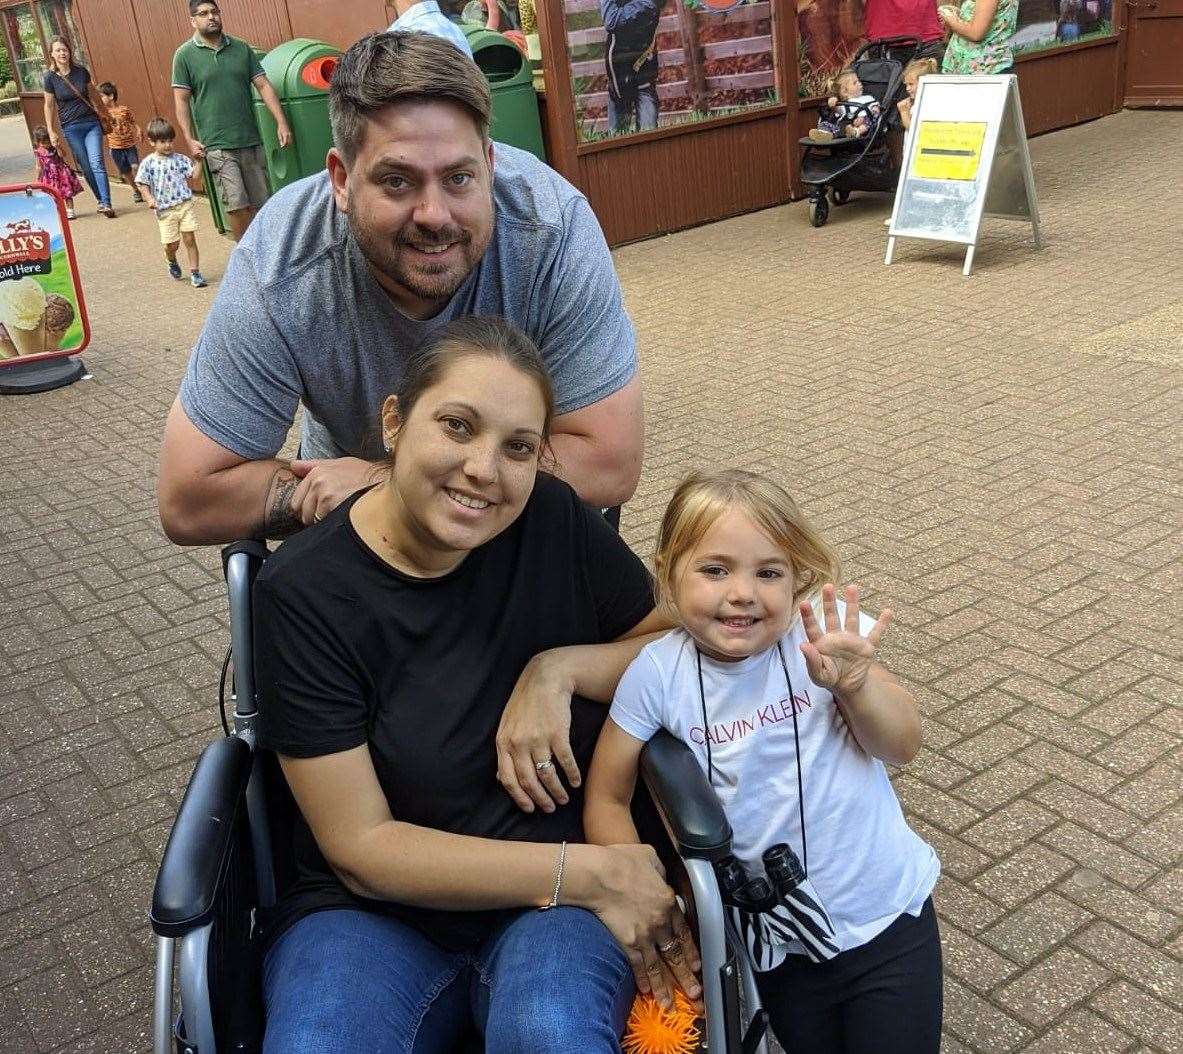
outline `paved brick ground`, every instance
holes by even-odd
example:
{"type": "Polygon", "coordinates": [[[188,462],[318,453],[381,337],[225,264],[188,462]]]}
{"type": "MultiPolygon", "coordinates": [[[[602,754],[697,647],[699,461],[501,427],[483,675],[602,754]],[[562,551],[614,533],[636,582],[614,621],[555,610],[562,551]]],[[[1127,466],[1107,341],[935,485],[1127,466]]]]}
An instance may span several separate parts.
{"type": "MultiPolygon", "coordinates": [[[[1179,848],[1182,843],[1179,607],[1181,283],[1183,115],[1132,112],[1033,142],[1047,248],[1034,253],[1026,230],[992,222],[972,280],[963,280],[952,249],[908,246],[890,270],[881,265],[883,200],[853,201],[816,232],[798,204],[621,250],[616,258],[640,333],[648,397],[649,445],[640,493],[625,511],[625,535],[646,553],[671,484],[693,464],[737,463],[781,473],[841,545],[851,577],[899,613],[887,647],[891,664],[914,684],[927,718],[927,750],[896,782],[913,824],[938,847],[946,870],[938,894],[947,961],[947,1051],[952,1053],[1183,1050],[1179,848]]],[[[212,291],[196,292],[165,277],[150,218],[142,213],[111,223],[87,214],[74,225],[94,320],[93,379],[54,394],[0,401],[0,642],[0,1046],[5,1052],[141,1051],[148,1043],[150,937],[143,919],[156,861],[194,757],[214,733],[214,680],[226,633],[216,551],[172,548],[157,528],[153,488],[159,429],[212,291]]],[[[227,251],[204,227],[207,277],[220,279],[227,251]]],[[[11,123],[0,123],[0,141],[24,150],[11,123]]],[[[0,177],[24,171],[23,157],[0,161],[0,177]]]]}

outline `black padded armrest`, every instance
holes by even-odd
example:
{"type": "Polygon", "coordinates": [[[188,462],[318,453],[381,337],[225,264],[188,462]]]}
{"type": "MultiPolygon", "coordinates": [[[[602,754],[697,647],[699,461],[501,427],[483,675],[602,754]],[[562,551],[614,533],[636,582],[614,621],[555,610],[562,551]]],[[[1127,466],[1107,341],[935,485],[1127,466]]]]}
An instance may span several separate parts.
{"type": "Polygon", "coordinates": [[[252,753],[246,742],[232,735],[212,743],[201,755],[194,770],[168,840],[156,880],[150,917],[154,931],[162,937],[179,937],[211,920],[218,891],[226,873],[237,824],[244,821],[245,793],[252,766],[252,753]]]}
{"type": "Polygon", "coordinates": [[[730,853],[732,830],[718,800],[690,747],[662,729],[647,743],[642,752],[640,766],[642,775],[680,856],[716,860],[730,853]]]}

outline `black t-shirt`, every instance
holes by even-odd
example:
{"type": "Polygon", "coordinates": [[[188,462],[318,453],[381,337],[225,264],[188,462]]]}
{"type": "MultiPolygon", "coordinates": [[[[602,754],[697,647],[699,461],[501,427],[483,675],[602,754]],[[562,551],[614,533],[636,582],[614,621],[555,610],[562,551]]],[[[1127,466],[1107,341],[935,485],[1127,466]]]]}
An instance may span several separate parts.
{"type": "Polygon", "coordinates": [[[98,115],[88,98],[88,89],[91,79],[89,72],[85,67],[73,65],[68,74],[69,82],[54,70],[47,71],[43,78],[43,90],[54,95],[57,104],[60,124],[63,129],[70,125],[99,121],[98,115]],[[76,88],[79,94],[71,90],[70,83],[76,88]]]}
{"type": "MultiPolygon", "coordinates": [[[[311,758],[368,744],[379,780],[395,820],[470,836],[541,842],[582,841],[582,790],[552,814],[521,812],[496,780],[495,733],[514,684],[530,657],[551,647],[612,641],[639,623],[653,608],[652,580],[643,564],[597,512],[584,505],[568,485],[542,473],[520,517],[505,531],[469,554],[456,569],[437,579],[414,579],[385,564],[359,537],[348,516],[357,494],[318,525],[290,539],[266,562],[255,586],[256,681],[260,697],[260,744],[282,755],[311,758]]],[[[447,949],[470,947],[482,941],[504,913],[440,911],[360,898],[345,889],[325,861],[301,817],[292,832],[296,877],[262,925],[268,943],[307,913],[334,907],[359,907],[401,918],[447,949]]],[[[576,758],[585,773],[608,707],[577,697],[572,704],[571,743],[576,758]]]]}

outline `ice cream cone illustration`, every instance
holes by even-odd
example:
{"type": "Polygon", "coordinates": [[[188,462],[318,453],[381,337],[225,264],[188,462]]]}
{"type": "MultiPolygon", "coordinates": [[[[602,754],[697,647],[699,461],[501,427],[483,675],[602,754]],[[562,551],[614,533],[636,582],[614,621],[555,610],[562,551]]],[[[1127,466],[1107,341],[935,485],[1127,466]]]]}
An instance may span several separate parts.
{"type": "Polygon", "coordinates": [[[59,350],[63,338],[73,322],[75,317],[74,307],[67,298],[55,293],[51,293],[46,295],[45,324],[45,352],[59,350]]]}
{"type": "Polygon", "coordinates": [[[4,325],[0,324],[0,360],[16,357],[18,353],[16,348],[9,337],[7,329],[4,325]]]}
{"type": "Polygon", "coordinates": [[[19,356],[40,354],[46,350],[46,314],[47,298],[42,286],[33,278],[28,276],[0,284],[0,317],[19,356]]]}

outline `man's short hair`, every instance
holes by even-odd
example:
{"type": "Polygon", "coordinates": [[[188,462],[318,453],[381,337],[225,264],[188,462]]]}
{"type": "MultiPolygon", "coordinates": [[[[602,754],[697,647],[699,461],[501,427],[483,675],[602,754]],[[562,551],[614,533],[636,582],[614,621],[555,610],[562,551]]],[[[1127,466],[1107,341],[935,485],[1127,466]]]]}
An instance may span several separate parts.
{"type": "Polygon", "coordinates": [[[188,7],[190,17],[194,17],[199,7],[208,5],[214,7],[215,10],[220,10],[215,0],[189,0],[188,7]]]}
{"type": "Polygon", "coordinates": [[[148,140],[153,142],[160,141],[171,141],[175,139],[176,133],[171,123],[164,118],[156,117],[149,121],[145,129],[145,135],[148,140]]]}
{"type": "Polygon", "coordinates": [[[402,101],[450,101],[468,110],[482,138],[487,138],[491,107],[491,96],[487,81],[474,62],[449,41],[426,33],[384,32],[364,36],[347,50],[332,73],[330,89],[330,115],[334,144],[348,164],[355,157],[364,136],[366,118],[389,105],[402,101]]]}

